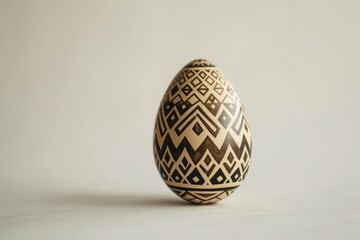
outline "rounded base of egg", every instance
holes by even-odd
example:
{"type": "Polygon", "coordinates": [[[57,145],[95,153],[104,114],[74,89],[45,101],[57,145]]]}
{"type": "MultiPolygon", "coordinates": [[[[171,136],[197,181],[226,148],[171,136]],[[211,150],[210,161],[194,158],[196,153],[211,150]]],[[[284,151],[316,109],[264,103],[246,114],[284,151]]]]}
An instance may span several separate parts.
{"type": "Polygon", "coordinates": [[[245,109],[232,85],[218,68],[208,60],[198,59],[192,61],[182,68],[171,82],[164,95],[160,104],[155,124],[153,148],[156,166],[163,180],[172,191],[185,200],[195,204],[212,204],[227,197],[239,187],[248,172],[251,161],[252,141],[250,128],[246,116],[245,109]]]}

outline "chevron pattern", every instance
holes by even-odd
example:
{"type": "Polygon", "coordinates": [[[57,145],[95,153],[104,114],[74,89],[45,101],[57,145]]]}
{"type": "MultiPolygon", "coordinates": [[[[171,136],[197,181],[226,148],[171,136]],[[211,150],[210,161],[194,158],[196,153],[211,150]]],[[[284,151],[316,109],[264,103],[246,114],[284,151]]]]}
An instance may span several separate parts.
{"type": "Polygon", "coordinates": [[[205,204],[214,203],[230,195],[241,183],[247,174],[251,160],[251,154],[252,144],[250,128],[246,118],[245,110],[231,84],[224,76],[220,70],[207,60],[199,59],[191,62],[181,69],[170,84],[163,97],[158,112],[155,125],[153,150],[157,167],[161,176],[170,189],[185,200],[198,204],[205,204]]]}

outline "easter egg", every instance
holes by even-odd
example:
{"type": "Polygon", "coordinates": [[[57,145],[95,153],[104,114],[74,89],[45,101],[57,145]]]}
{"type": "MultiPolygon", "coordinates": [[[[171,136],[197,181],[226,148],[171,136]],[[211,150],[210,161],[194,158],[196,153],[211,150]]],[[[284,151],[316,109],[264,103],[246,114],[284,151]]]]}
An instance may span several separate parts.
{"type": "Polygon", "coordinates": [[[195,204],[209,204],[214,203],[227,197],[239,187],[248,172],[251,160],[252,141],[251,134],[244,107],[231,83],[217,67],[209,61],[202,59],[196,59],[184,66],[177,74],[171,82],[162,98],[156,119],[153,142],[153,149],[156,166],[163,180],[172,191],[180,197],[195,204]]]}

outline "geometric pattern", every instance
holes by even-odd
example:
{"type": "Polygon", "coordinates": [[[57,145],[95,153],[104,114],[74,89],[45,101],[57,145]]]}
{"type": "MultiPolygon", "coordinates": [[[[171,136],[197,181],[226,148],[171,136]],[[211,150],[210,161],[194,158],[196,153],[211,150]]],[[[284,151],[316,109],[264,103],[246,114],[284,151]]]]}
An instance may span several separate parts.
{"type": "Polygon", "coordinates": [[[251,160],[252,141],[250,128],[248,124],[244,107],[231,84],[217,67],[205,59],[198,59],[189,63],[179,71],[168,87],[162,99],[156,118],[153,142],[153,151],[157,168],[161,176],[170,189],[183,199],[196,204],[209,204],[214,203],[230,195],[243,181],[248,171],[251,160]]]}

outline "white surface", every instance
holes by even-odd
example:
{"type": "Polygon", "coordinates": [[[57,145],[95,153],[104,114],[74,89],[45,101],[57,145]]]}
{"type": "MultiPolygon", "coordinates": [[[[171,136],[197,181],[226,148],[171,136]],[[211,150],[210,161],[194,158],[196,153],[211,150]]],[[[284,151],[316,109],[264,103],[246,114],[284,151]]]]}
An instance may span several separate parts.
{"type": "Polygon", "coordinates": [[[182,239],[193,238],[210,239],[227,238],[266,239],[359,239],[360,235],[360,175],[359,126],[360,120],[359,73],[360,51],[360,1],[82,1],[0,1],[0,239],[182,239]],[[168,84],[179,69],[189,61],[198,57],[210,59],[222,70],[237,90],[245,105],[253,134],[253,163],[243,184],[231,197],[213,206],[194,206],[185,204],[166,188],[155,168],[152,152],[152,134],[157,107],[168,84]]]}
{"type": "Polygon", "coordinates": [[[196,206],[188,204],[171,195],[166,194],[142,193],[128,193],[124,194],[94,193],[59,194],[50,196],[37,196],[32,198],[21,196],[6,203],[8,209],[1,209],[2,216],[0,220],[1,239],[138,239],[186,239],[207,238],[211,239],[236,238],[257,239],[271,238],[278,239],[356,239],[359,234],[359,216],[354,212],[359,210],[353,207],[359,204],[354,193],[337,193],[329,195],[300,197],[302,199],[288,198],[276,198],[269,196],[257,195],[244,191],[215,205],[203,206],[196,206]]]}

